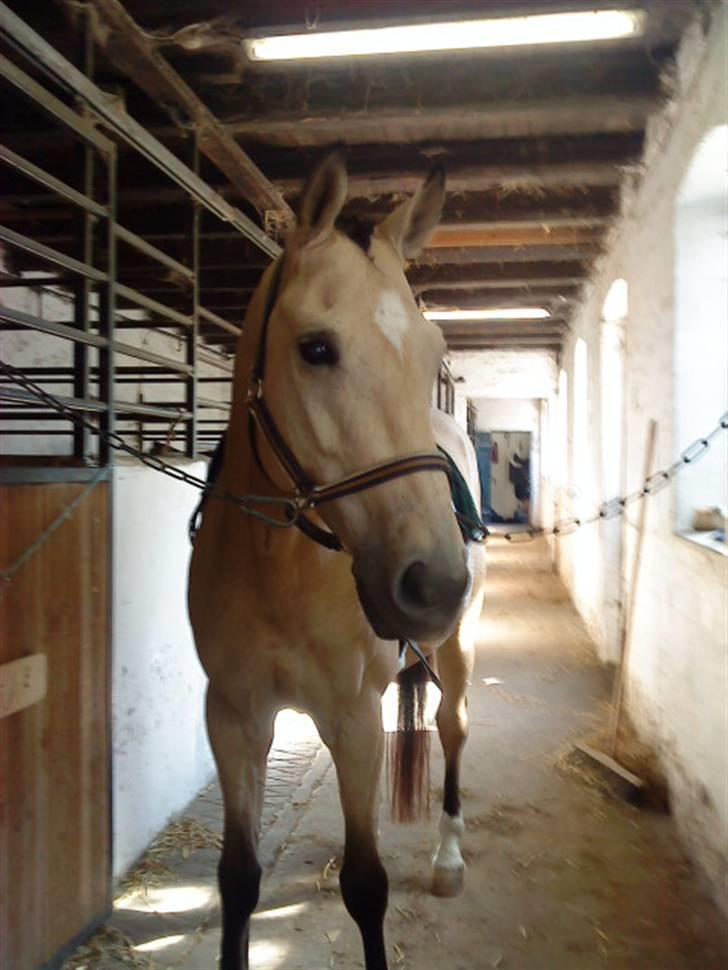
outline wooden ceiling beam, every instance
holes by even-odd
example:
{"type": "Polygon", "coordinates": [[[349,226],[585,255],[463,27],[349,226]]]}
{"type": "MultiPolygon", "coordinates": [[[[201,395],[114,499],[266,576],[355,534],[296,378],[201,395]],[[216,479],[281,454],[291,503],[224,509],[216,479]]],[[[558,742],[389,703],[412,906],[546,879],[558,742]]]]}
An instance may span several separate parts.
{"type": "Polygon", "coordinates": [[[577,245],[502,245],[498,244],[481,248],[457,247],[446,247],[435,249],[426,249],[415,265],[419,267],[433,267],[445,264],[457,265],[483,263],[505,264],[514,263],[525,263],[543,261],[568,262],[579,261],[590,261],[600,253],[601,247],[595,243],[581,243],[577,245]]]}
{"type": "Polygon", "coordinates": [[[260,211],[273,210],[290,219],[293,215],[286,201],[213,114],[179,75],[156,50],[156,46],[126,11],[119,0],[94,0],[93,5],[86,6],[96,21],[96,37],[111,62],[139,86],[147,94],[168,110],[183,114],[196,129],[200,151],[212,161],[238,191],[260,211]]]}
{"type": "MultiPolygon", "coordinates": [[[[460,193],[501,189],[509,191],[537,187],[547,188],[552,187],[614,186],[619,184],[622,169],[631,163],[626,158],[623,165],[614,162],[568,163],[509,165],[458,168],[455,160],[445,160],[448,191],[460,193]]],[[[413,194],[422,184],[427,172],[404,171],[384,174],[350,174],[348,181],[348,195],[350,199],[379,197],[396,194],[413,194]]],[[[295,196],[302,190],[303,178],[273,179],[276,186],[284,196],[295,196]]]]}
{"type": "Polygon", "coordinates": [[[532,289],[542,287],[554,290],[558,292],[580,286],[585,282],[586,276],[538,277],[525,277],[510,279],[499,279],[470,277],[460,280],[434,280],[430,282],[412,282],[412,288],[416,295],[427,294],[427,299],[448,299],[447,294],[456,293],[460,291],[478,291],[482,290],[495,291],[517,289],[526,296],[532,289]]]}
{"type": "Polygon", "coordinates": [[[439,227],[432,235],[427,245],[428,250],[458,247],[477,248],[494,247],[549,246],[578,246],[583,243],[599,243],[603,238],[603,228],[599,226],[548,226],[505,228],[487,224],[475,225],[465,223],[461,225],[448,225],[439,227]]]}
{"type": "Polygon", "coordinates": [[[520,335],[544,335],[549,336],[562,333],[568,326],[568,320],[561,316],[538,321],[515,321],[511,320],[485,321],[479,320],[450,322],[440,321],[438,325],[447,339],[457,339],[462,337],[485,336],[499,336],[511,334],[520,335]]]}
{"type": "Polygon", "coordinates": [[[510,308],[520,306],[540,306],[551,309],[563,307],[568,308],[576,301],[580,288],[576,286],[567,287],[562,286],[557,289],[540,289],[535,286],[527,288],[512,288],[480,293],[479,295],[465,295],[461,293],[453,298],[453,291],[447,290],[441,293],[437,291],[430,292],[424,302],[427,309],[431,310],[436,308],[477,309],[510,308]]]}
{"type": "Polygon", "coordinates": [[[605,132],[639,131],[643,128],[650,113],[657,106],[654,95],[590,95],[553,99],[546,97],[530,100],[416,109],[401,107],[358,112],[348,111],[312,114],[303,112],[283,115],[270,113],[258,117],[225,122],[226,131],[241,142],[294,147],[327,145],[342,142],[352,145],[374,143],[398,143],[496,138],[537,137],[605,132]]]}
{"type": "Polygon", "coordinates": [[[510,336],[506,337],[491,337],[482,339],[470,338],[447,341],[449,350],[471,351],[504,348],[556,349],[562,347],[563,341],[562,336],[544,337],[523,337],[510,336]]]}
{"type": "Polygon", "coordinates": [[[466,288],[470,286],[507,287],[526,285],[543,285],[558,286],[562,282],[573,286],[574,281],[582,282],[588,277],[588,265],[583,261],[554,261],[546,259],[529,264],[508,264],[498,265],[486,263],[469,265],[412,265],[407,272],[408,279],[415,292],[435,288],[466,288]]]}
{"type": "Polygon", "coordinates": [[[451,336],[445,335],[447,346],[451,349],[460,349],[464,346],[471,347],[478,345],[502,345],[512,343],[527,345],[536,343],[541,344],[562,344],[565,338],[566,331],[555,331],[543,334],[527,333],[519,333],[512,331],[499,334],[477,333],[451,336]]]}

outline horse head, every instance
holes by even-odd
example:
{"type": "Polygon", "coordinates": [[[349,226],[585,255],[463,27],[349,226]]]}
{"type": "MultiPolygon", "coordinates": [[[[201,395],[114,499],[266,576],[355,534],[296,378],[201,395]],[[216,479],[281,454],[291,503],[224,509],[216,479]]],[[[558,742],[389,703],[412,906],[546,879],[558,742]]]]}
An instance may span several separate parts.
{"type": "MultiPolygon", "coordinates": [[[[439,220],[444,197],[444,175],[436,169],[413,197],[356,241],[335,226],[347,194],[347,174],[342,156],[336,151],[321,162],[307,182],[277,276],[268,275],[268,311],[264,289],[256,297],[252,316],[269,317],[253,339],[265,339],[265,399],[274,423],[309,480],[322,485],[394,459],[437,452],[431,422],[431,393],[446,346],[438,328],[421,315],[405,277],[406,261],[416,256],[439,220]]],[[[328,503],[316,511],[351,555],[358,596],[372,628],[383,639],[412,638],[436,643],[448,635],[456,620],[469,584],[465,550],[453,512],[446,474],[431,469],[392,479],[328,503]]],[[[267,473],[284,491],[289,488],[270,456],[263,456],[267,473]]]]}

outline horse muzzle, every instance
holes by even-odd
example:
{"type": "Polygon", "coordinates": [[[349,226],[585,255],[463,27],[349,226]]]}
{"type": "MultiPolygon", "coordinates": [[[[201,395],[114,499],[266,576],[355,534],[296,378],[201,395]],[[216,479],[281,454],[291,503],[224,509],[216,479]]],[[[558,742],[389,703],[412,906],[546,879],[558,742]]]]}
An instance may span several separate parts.
{"type": "Polygon", "coordinates": [[[371,555],[355,557],[352,571],[356,582],[357,592],[365,614],[376,635],[382,639],[413,639],[428,642],[441,642],[449,635],[458,619],[470,585],[470,578],[463,546],[462,557],[448,566],[443,557],[413,557],[391,577],[383,567],[379,557],[371,555]]]}

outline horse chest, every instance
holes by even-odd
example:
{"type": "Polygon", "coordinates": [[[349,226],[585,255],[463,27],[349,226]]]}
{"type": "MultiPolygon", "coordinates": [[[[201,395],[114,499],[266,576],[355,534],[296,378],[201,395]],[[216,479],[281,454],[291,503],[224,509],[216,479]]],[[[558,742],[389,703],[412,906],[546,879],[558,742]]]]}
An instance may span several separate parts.
{"type": "MultiPolygon", "coordinates": [[[[229,544],[226,556],[209,559],[205,603],[190,604],[199,654],[210,676],[229,676],[231,668],[239,671],[241,678],[252,678],[269,684],[278,693],[289,694],[294,684],[300,686],[309,676],[320,678],[329,667],[339,675],[342,651],[353,658],[370,653],[376,640],[359,604],[347,557],[319,549],[303,537],[303,554],[294,555],[282,536],[273,536],[279,541],[273,550],[257,549],[248,544],[229,544]]],[[[350,680],[353,672],[347,670],[345,679],[350,680]]]]}

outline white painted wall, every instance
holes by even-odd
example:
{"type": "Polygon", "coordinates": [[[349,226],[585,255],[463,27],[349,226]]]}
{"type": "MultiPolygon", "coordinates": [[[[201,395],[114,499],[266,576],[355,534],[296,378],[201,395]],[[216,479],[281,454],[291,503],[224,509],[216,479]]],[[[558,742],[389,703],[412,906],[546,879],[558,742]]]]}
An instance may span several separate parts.
{"type": "Polygon", "coordinates": [[[539,413],[539,403],[534,400],[490,398],[477,398],[474,402],[477,409],[477,419],[476,426],[478,431],[525,431],[534,432],[538,429],[539,413]]]}
{"type": "MultiPolygon", "coordinates": [[[[667,467],[687,444],[676,416],[677,386],[683,375],[683,362],[676,348],[676,199],[696,147],[713,127],[725,123],[727,110],[726,77],[728,8],[723,7],[707,40],[697,27],[686,38],[680,51],[676,99],[652,123],[648,132],[644,179],[626,191],[622,216],[574,321],[563,359],[567,378],[571,468],[563,499],[567,513],[575,507],[573,464],[574,354],[577,340],[585,341],[587,352],[587,413],[581,416],[594,431],[583,457],[587,469],[581,497],[590,505],[610,496],[602,494],[600,431],[621,415],[604,412],[600,384],[601,309],[613,280],[623,277],[630,293],[625,336],[625,484],[632,491],[641,479],[648,419],[658,420],[657,467],[667,467]]],[[[650,499],[639,591],[635,606],[634,636],[627,676],[627,709],[641,736],[655,747],[668,777],[678,830],[716,891],[720,903],[726,905],[725,889],[728,864],[728,667],[726,652],[726,558],[676,535],[676,493],[669,489],[650,499]]],[[[613,655],[603,621],[605,543],[598,525],[560,540],[560,570],[605,659],[613,655]]],[[[627,576],[634,545],[637,508],[631,508],[625,528],[627,558],[622,573],[627,576]]],[[[715,330],[715,340],[700,338],[703,352],[709,354],[720,338],[715,330]]],[[[711,317],[711,325],[725,332],[725,313],[711,317]]],[[[682,474],[701,476],[700,463],[682,474]]],[[[726,403],[709,421],[710,430],[726,403]]],[[[696,280],[700,280],[701,266],[695,265],[696,280]]]]}
{"type": "Polygon", "coordinates": [[[458,393],[472,399],[485,398],[547,398],[555,393],[558,375],[556,354],[548,351],[524,350],[487,350],[472,352],[454,351],[447,356],[454,378],[458,379],[458,393]]]}
{"type": "Polygon", "coordinates": [[[468,397],[465,392],[456,387],[453,418],[462,429],[467,432],[467,413],[468,397]]]}
{"type": "MultiPolygon", "coordinates": [[[[112,771],[113,775],[113,870],[116,878],[130,866],[158,831],[212,778],[213,766],[205,731],[203,712],[206,679],[196,657],[186,607],[187,570],[190,552],[186,524],[198,497],[196,491],[131,460],[121,459],[114,472],[113,507],[112,771]]],[[[205,475],[205,462],[181,462],[186,470],[198,476],[205,475]]]]}

